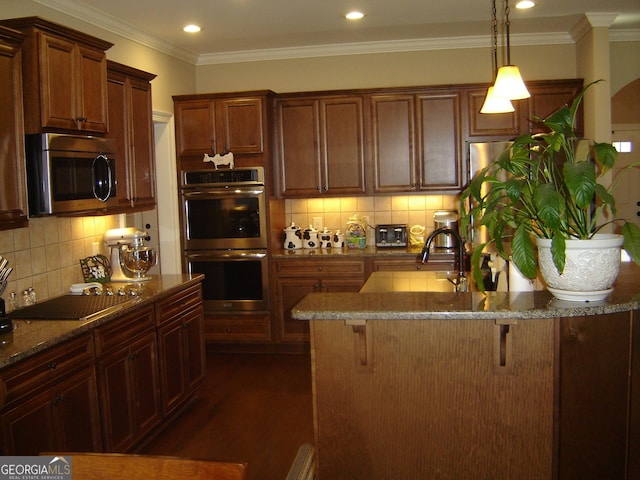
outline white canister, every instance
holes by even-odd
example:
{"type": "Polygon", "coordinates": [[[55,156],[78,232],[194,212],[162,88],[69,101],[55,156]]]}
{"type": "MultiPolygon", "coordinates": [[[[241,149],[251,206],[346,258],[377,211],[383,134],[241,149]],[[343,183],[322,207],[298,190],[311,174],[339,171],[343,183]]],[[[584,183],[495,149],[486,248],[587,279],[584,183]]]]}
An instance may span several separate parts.
{"type": "Polygon", "coordinates": [[[330,231],[325,227],[322,231],[318,233],[318,238],[320,246],[320,248],[332,248],[332,243],[333,236],[331,231],[330,231]]]}
{"type": "Polygon", "coordinates": [[[303,248],[308,249],[316,249],[319,245],[318,236],[318,232],[314,229],[312,225],[309,225],[309,227],[303,231],[302,235],[303,243],[303,248]]]}
{"type": "Polygon", "coordinates": [[[332,248],[339,249],[340,249],[344,248],[345,244],[345,235],[339,230],[337,230],[333,235],[332,244],[332,248]]]}
{"type": "Polygon", "coordinates": [[[288,250],[299,249],[303,248],[303,244],[302,237],[301,228],[292,222],[290,226],[284,229],[284,249],[288,250]]]}

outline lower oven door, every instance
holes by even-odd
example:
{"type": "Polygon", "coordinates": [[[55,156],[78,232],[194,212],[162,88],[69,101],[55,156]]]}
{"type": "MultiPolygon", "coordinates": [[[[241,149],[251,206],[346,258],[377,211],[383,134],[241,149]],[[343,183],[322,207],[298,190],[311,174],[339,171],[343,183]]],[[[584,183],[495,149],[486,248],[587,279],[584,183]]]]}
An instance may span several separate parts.
{"type": "Polygon", "coordinates": [[[203,288],[204,309],[211,312],[220,311],[265,311],[269,310],[268,271],[267,250],[217,250],[205,251],[187,252],[185,256],[185,266],[188,273],[204,275],[203,288]]]}

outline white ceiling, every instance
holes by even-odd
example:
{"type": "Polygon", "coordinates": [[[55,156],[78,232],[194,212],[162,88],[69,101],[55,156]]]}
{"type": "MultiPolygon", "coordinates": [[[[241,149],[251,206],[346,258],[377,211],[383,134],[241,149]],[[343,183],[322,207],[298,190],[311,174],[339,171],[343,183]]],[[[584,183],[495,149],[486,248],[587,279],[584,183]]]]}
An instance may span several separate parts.
{"type": "MultiPolygon", "coordinates": [[[[363,46],[384,51],[409,47],[412,43],[456,38],[459,43],[472,38],[489,40],[491,0],[182,0],[34,0],[39,3],[166,51],[172,51],[197,63],[215,62],[217,58],[240,58],[248,53],[287,51],[292,49],[305,50],[310,55],[323,49],[336,51],[339,46],[363,46]],[[351,8],[365,12],[365,18],[357,23],[346,21],[342,16],[351,8]],[[199,23],[204,29],[198,34],[185,34],[181,29],[186,23],[199,23]]],[[[640,0],[536,0],[537,6],[524,12],[513,7],[515,0],[510,0],[511,38],[526,37],[531,41],[536,36],[552,34],[567,36],[586,13],[593,14],[592,18],[607,24],[611,18],[615,18],[611,26],[612,32],[630,33],[640,39],[640,0]]],[[[497,0],[499,13],[504,0],[497,0]]]]}

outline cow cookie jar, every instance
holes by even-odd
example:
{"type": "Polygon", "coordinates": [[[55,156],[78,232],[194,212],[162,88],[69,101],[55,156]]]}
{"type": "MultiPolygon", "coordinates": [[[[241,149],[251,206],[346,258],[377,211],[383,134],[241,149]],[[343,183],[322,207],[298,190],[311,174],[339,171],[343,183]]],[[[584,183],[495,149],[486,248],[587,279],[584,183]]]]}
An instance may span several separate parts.
{"type": "Polygon", "coordinates": [[[289,226],[284,229],[284,249],[289,250],[302,249],[303,247],[302,232],[300,227],[296,225],[292,222],[289,226]]]}

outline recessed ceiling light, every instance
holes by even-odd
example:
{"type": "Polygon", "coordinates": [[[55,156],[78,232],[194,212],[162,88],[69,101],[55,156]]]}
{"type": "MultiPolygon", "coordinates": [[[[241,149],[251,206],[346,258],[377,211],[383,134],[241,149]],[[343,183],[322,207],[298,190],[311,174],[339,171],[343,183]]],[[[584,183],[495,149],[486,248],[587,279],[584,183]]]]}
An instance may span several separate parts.
{"type": "Polygon", "coordinates": [[[516,8],[521,9],[527,9],[531,8],[535,6],[535,4],[533,1],[529,0],[522,0],[516,3],[516,8]]]}
{"type": "Polygon", "coordinates": [[[365,15],[361,12],[357,11],[353,11],[346,14],[345,17],[346,18],[350,20],[358,20],[363,18],[364,16],[365,15]]]}
{"type": "Polygon", "coordinates": [[[191,33],[197,33],[201,31],[201,27],[197,25],[193,24],[189,24],[191,25],[186,25],[183,29],[184,32],[191,33]]]}

